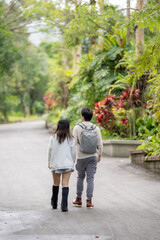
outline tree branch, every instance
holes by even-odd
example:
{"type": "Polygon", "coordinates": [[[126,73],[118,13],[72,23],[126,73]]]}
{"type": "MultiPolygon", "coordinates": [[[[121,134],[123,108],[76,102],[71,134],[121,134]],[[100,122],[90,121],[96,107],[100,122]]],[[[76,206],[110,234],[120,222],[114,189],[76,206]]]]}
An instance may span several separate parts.
{"type": "Polygon", "coordinates": [[[17,26],[10,28],[10,31],[14,32],[14,30],[16,30],[20,29],[24,27],[30,23],[28,19],[27,19],[23,25],[17,26]]]}
{"type": "Polygon", "coordinates": [[[8,25],[12,24],[19,20],[25,18],[22,16],[18,16],[18,17],[9,22],[5,23],[8,25]]]}
{"type": "MultiPolygon", "coordinates": [[[[5,18],[9,15],[14,6],[17,4],[18,0],[14,0],[9,4],[8,8],[9,8],[5,15],[4,16],[0,21],[1,22],[3,22],[5,18]]],[[[7,9],[6,8],[6,10],[7,10],[7,9]]]]}
{"type": "Polygon", "coordinates": [[[131,10],[140,11],[136,8],[125,8],[117,10],[117,12],[130,9],[131,10]]]}
{"type": "MultiPolygon", "coordinates": [[[[105,30],[106,30],[106,29],[95,22],[93,21],[95,20],[90,19],[91,22],[99,28],[105,30]]],[[[88,11],[87,11],[90,16],[92,16],[92,14],[88,11]]]]}

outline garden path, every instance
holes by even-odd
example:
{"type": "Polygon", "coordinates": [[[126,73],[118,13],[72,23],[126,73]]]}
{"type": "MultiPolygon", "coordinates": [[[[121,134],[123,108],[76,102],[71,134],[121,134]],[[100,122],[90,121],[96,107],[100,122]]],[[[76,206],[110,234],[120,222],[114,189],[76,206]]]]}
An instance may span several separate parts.
{"type": "MultiPolygon", "coordinates": [[[[97,173],[95,179],[95,190],[94,199],[95,209],[87,210],[84,203],[81,209],[73,207],[71,203],[75,196],[76,178],[76,171],[72,174],[70,182],[69,212],[63,214],[60,209],[52,210],[50,204],[50,199],[52,180],[50,172],[47,167],[47,148],[49,136],[48,130],[46,130],[44,121],[35,121],[0,125],[0,226],[0,240],[72,240],[91,240],[95,239],[106,240],[160,240],[160,176],[152,173],[138,166],[131,165],[130,159],[114,158],[110,158],[103,156],[102,160],[98,165],[97,173]]],[[[85,195],[82,202],[85,203],[85,195]]]]}

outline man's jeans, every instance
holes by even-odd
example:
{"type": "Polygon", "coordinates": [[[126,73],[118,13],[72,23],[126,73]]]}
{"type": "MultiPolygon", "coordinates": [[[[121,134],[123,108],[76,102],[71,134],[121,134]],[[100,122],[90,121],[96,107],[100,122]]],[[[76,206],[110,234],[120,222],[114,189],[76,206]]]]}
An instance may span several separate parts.
{"type": "Polygon", "coordinates": [[[94,183],[94,176],[96,172],[97,164],[97,157],[95,156],[91,156],[83,159],[79,159],[77,160],[76,169],[78,171],[77,184],[77,196],[80,197],[81,197],[83,190],[83,183],[86,175],[88,177],[86,178],[87,184],[87,188],[86,192],[87,194],[87,198],[90,199],[93,197],[94,183]]]}

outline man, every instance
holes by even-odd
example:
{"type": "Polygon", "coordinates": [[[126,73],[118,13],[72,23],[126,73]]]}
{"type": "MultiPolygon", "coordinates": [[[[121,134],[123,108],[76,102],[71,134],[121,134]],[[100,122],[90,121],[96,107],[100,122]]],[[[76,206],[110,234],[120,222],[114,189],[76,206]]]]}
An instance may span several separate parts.
{"type": "Polygon", "coordinates": [[[86,205],[87,208],[93,208],[94,206],[92,203],[93,192],[94,188],[94,176],[96,172],[97,164],[97,162],[100,162],[101,158],[102,150],[103,146],[102,141],[100,130],[96,125],[94,125],[90,122],[92,118],[93,114],[93,112],[88,108],[86,107],[82,109],[81,113],[82,123],[80,124],[75,126],[73,130],[73,134],[75,139],[77,151],[77,157],[76,170],[78,171],[77,182],[77,196],[75,200],[73,201],[73,205],[76,206],[81,207],[82,205],[82,198],[81,198],[83,191],[83,183],[86,175],[87,184],[87,188],[86,193],[87,196],[86,205]]]}

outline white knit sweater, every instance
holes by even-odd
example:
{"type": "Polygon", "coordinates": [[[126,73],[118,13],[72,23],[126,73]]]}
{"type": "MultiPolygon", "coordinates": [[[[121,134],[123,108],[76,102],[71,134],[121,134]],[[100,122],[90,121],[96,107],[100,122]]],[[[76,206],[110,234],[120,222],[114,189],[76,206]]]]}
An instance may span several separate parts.
{"type": "Polygon", "coordinates": [[[76,157],[76,148],[74,139],[69,140],[65,139],[65,141],[60,144],[57,139],[56,135],[52,135],[49,140],[48,153],[48,168],[52,170],[50,171],[61,169],[66,169],[70,168],[70,169],[74,170],[74,164],[76,157]]]}

